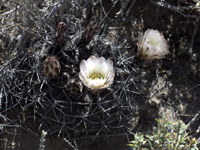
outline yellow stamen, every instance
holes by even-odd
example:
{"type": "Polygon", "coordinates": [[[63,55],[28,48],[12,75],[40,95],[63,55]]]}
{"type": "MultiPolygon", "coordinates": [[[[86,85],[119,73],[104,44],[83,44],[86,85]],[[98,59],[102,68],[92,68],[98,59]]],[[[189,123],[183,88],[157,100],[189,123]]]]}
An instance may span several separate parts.
{"type": "Polygon", "coordinates": [[[93,75],[89,77],[93,80],[101,79],[102,77],[98,74],[93,74],[93,75]]]}

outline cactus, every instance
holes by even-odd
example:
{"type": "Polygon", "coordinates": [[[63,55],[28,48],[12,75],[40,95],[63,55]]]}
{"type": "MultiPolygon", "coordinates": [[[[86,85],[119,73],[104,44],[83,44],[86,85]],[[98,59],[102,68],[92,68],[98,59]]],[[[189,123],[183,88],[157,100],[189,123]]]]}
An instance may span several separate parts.
{"type": "Polygon", "coordinates": [[[43,71],[44,75],[50,79],[52,79],[56,77],[60,73],[61,67],[57,57],[55,56],[50,56],[48,57],[47,57],[45,61],[43,63],[43,71]]]}
{"type": "Polygon", "coordinates": [[[55,36],[54,41],[56,44],[60,43],[64,44],[66,42],[65,39],[65,35],[64,34],[67,29],[66,24],[64,22],[60,22],[58,25],[57,32],[55,36]]]}
{"type": "Polygon", "coordinates": [[[87,45],[93,38],[95,34],[96,34],[100,27],[99,23],[97,21],[93,21],[91,22],[90,22],[88,26],[86,27],[88,28],[85,28],[80,39],[77,39],[77,46],[83,45],[87,45]]]}
{"type": "Polygon", "coordinates": [[[66,40],[65,35],[66,27],[65,23],[59,23],[57,31],[53,43],[49,48],[46,53],[34,52],[19,56],[12,60],[8,69],[4,70],[3,76],[7,76],[1,86],[6,90],[3,90],[3,113],[13,114],[12,118],[18,118],[18,123],[23,122],[23,127],[36,134],[39,135],[43,130],[48,131],[48,135],[62,136],[69,140],[76,138],[88,137],[94,139],[99,135],[117,134],[125,131],[129,125],[129,120],[132,116],[133,108],[131,98],[135,95],[130,91],[132,90],[126,91],[126,85],[133,89],[135,83],[131,81],[133,77],[133,71],[122,71],[127,69],[119,63],[115,63],[120,60],[118,48],[114,46],[109,47],[99,40],[100,49],[103,49],[102,57],[104,57],[103,53],[106,51],[106,59],[109,57],[113,62],[114,66],[121,69],[116,71],[115,80],[111,82],[114,84],[100,93],[99,92],[95,93],[92,92],[82,85],[79,79],[80,65],[82,58],[89,58],[91,52],[98,54],[95,47],[91,46],[91,49],[88,48],[89,42],[93,37],[99,27],[98,22],[92,22],[83,32],[82,36],[77,38],[74,42],[69,36],[66,40]],[[80,47],[76,41],[81,39],[88,44],[80,47]],[[49,79],[54,79],[52,80],[44,80],[45,76],[49,79]],[[123,98],[125,94],[127,98],[123,98]],[[8,85],[7,83],[13,83],[8,85]]]}
{"type": "Polygon", "coordinates": [[[95,34],[96,34],[99,29],[99,23],[97,21],[94,21],[90,22],[90,23],[84,31],[82,35],[82,40],[89,43],[93,38],[95,34]]]}

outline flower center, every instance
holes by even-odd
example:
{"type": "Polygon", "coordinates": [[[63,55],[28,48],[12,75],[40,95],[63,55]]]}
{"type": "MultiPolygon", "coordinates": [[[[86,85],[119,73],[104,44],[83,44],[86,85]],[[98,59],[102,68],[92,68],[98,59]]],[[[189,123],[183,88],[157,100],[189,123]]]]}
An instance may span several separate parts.
{"type": "Polygon", "coordinates": [[[153,46],[158,47],[159,46],[159,42],[158,41],[155,37],[151,37],[149,40],[149,43],[153,46]]]}
{"type": "Polygon", "coordinates": [[[105,77],[100,74],[96,73],[94,74],[92,74],[89,78],[93,80],[102,79],[105,77]]]}

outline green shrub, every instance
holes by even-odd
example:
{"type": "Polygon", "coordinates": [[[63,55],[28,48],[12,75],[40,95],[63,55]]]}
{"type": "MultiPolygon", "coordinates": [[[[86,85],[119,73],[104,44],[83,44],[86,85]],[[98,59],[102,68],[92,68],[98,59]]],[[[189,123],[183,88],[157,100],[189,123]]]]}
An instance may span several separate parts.
{"type": "Polygon", "coordinates": [[[169,121],[167,120],[165,116],[161,120],[155,119],[157,122],[157,127],[155,131],[150,134],[143,134],[139,132],[134,135],[134,140],[130,142],[131,143],[127,145],[130,146],[134,149],[132,150],[140,150],[138,149],[146,150],[150,150],[148,149],[155,150],[198,150],[197,145],[198,144],[200,143],[200,141],[199,141],[192,137],[188,136],[188,133],[184,131],[187,127],[187,125],[181,120],[175,120],[175,122],[169,121]]]}

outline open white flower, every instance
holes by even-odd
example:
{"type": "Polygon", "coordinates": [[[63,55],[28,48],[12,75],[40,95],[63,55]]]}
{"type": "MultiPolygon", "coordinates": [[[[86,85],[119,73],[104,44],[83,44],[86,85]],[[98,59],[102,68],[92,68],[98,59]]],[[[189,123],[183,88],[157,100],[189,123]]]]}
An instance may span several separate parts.
{"type": "Polygon", "coordinates": [[[137,42],[139,57],[140,55],[141,59],[148,61],[151,61],[155,59],[160,59],[165,58],[165,55],[169,53],[169,46],[167,45],[167,41],[164,37],[163,34],[156,30],[151,29],[147,29],[144,34],[142,33],[139,35],[138,40],[138,44],[137,42]]]}
{"type": "Polygon", "coordinates": [[[84,60],[81,61],[80,68],[79,77],[83,84],[91,90],[94,91],[100,91],[105,88],[109,87],[113,82],[115,75],[115,67],[114,69],[112,60],[107,60],[103,57],[99,57],[91,56],[86,61],[84,60]]]}

